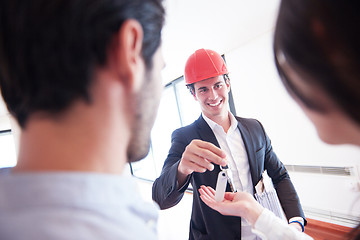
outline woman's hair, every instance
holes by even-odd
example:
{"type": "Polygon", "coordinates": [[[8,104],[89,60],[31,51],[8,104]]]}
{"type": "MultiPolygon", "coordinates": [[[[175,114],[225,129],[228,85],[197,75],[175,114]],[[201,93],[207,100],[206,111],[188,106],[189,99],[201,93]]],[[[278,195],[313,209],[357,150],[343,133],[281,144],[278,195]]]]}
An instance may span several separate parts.
{"type": "Polygon", "coordinates": [[[295,67],[305,73],[308,77],[302,79],[312,86],[318,87],[322,90],[351,118],[360,124],[360,26],[360,4],[348,1],[322,0],[282,0],[276,25],[274,44],[275,61],[282,80],[288,91],[299,99],[309,108],[320,111],[326,111],[326,106],[323,106],[310,97],[307,97],[293,85],[279,65],[280,57],[286,60],[291,66],[295,67]]]}

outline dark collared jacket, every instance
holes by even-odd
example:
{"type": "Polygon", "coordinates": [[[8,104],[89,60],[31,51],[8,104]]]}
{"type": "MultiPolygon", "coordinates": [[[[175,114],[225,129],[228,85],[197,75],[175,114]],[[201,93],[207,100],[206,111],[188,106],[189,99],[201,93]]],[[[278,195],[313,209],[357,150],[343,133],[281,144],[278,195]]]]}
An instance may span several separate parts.
{"type": "MultiPolygon", "coordinates": [[[[210,142],[219,147],[220,147],[213,132],[201,115],[200,118],[190,125],[175,130],[172,135],[172,144],[162,170],[161,176],[154,181],[152,192],[153,200],[157,202],[161,209],[166,209],[176,205],[181,199],[190,182],[193,187],[193,204],[190,227],[189,239],[224,239],[228,240],[241,238],[241,220],[239,217],[225,216],[210,208],[200,200],[198,189],[203,185],[212,186],[215,190],[217,178],[220,168],[216,164],[213,171],[207,171],[204,173],[192,173],[188,178],[185,184],[177,191],[177,168],[183,153],[187,145],[194,139],[198,139],[210,142]]],[[[247,152],[252,180],[254,188],[261,178],[263,171],[267,170],[268,175],[271,177],[287,219],[296,216],[300,216],[305,219],[304,214],[298,196],[290,179],[287,171],[282,163],[277,157],[272,148],[270,140],[266,134],[260,122],[256,120],[236,117],[241,135],[247,152]]],[[[229,185],[226,191],[230,191],[229,185]]]]}

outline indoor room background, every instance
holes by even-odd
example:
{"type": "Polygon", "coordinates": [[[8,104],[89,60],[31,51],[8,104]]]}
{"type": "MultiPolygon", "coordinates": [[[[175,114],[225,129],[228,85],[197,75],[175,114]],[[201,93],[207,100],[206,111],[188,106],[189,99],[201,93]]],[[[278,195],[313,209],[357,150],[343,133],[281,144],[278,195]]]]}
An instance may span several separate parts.
{"type": "MultiPolygon", "coordinates": [[[[321,142],[313,126],[285,90],[279,78],[274,62],[272,46],[273,42],[273,33],[279,1],[274,0],[166,0],[164,3],[167,11],[166,22],[163,32],[162,48],[166,64],[163,74],[164,90],[156,122],[152,131],[151,148],[148,156],[142,161],[129,166],[128,173],[138,177],[141,183],[139,187],[144,197],[151,201],[151,183],[160,174],[163,162],[170,147],[170,138],[172,131],[179,127],[193,122],[200,114],[200,109],[186,88],[182,75],[187,57],[199,48],[208,48],[223,54],[228,66],[232,92],[232,110],[238,116],[258,119],[262,122],[272,142],[273,148],[280,159],[286,166],[297,191],[307,217],[345,226],[354,227],[359,220],[360,210],[359,192],[360,170],[360,148],[345,145],[341,146],[332,146],[321,142]]],[[[172,209],[161,211],[159,222],[159,237],[165,239],[186,239],[191,209],[191,190],[180,204],[172,209]],[[179,229],[166,224],[178,220],[179,229]]],[[[15,166],[19,130],[8,114],[1,99],[0,108],[0,167],[15,166]]]]}

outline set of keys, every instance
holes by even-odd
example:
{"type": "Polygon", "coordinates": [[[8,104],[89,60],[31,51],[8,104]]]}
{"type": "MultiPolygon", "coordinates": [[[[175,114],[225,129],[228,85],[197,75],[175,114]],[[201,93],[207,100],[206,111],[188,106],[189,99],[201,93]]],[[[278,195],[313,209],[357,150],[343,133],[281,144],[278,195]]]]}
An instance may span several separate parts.
{"type": "Polygon", "coordinates": [[[231,171],[228,166],[228,165],[224,166],[220,166],[221,171],[219,172],[217,180],[215,195],[215,199],[218,203],[219,202],[223,201],[226,189],[227,183],[228,183],[232,192],[237,192],[236,188],[233,181],[231,171]]]}

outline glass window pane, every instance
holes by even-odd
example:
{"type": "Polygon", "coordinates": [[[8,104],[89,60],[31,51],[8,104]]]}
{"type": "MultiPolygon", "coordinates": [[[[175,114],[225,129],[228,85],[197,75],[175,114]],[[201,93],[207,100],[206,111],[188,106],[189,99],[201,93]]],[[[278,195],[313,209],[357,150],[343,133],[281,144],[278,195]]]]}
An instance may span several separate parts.
{"type": "Polygon", "coordinates": [[[16,153],[15,144],[13,136],[11,132],[7,133],[4,133],[0,134],[0,151],[1,155],[0,162],[0,168],[8,167],[12,167],[16,165],[16,153]]]}
{"type": "Polygon", "coordinates": [[[181,126],[180,121],[173,85],[169,85],[164,89],[161,100],[159,108],[157,117],[153,128],[151,134],[151,151],[147,157],[139,162],[132,163],[133,174],[138,177],[153,180],[160,175],[164,160],[166,159],[171,143],[171,134],[173,131],[181,126]]]}
{"type": "Polygon", "coordinates": [[[143,159],[140,161],[132,163],[131,164],[132,171],[134,176],[144,179],[149,180],[155,180],[156,176],[157,178],[156,171],[153,159],[152,148],[150,148],[149,154],[143,159]]]}
{"type": "Polygon", "coordinates": [[[178,98],[179,107],[181,114],[182,125],[185,126],[192,123],[193,122],[200,116],[201,112],[200,106],[199,105],[191,94],[189,90],[187,88],[184,81],[184,78],[182,78],[182,81],[177,81],[175,86],[176,88],[176,94],[178,98]]]}
{"type": "Polygon", "coordinates": [[[152,141],[153,155],[157,173],[157,176],[159,176],[164,162],[168,154],[171,144],[171,135],[173,131],[181,126],[177,104],[174,89],[172,85],[170,85],[164,90],[161,101],[157,118],[152,131],[151,137],[152,141]]]}

